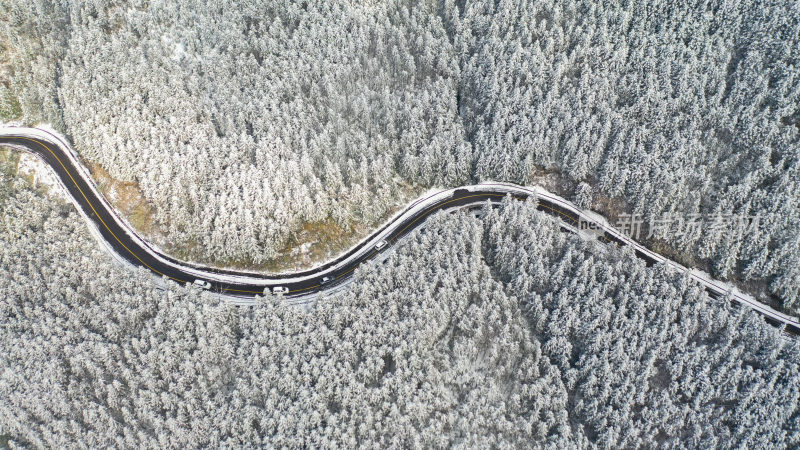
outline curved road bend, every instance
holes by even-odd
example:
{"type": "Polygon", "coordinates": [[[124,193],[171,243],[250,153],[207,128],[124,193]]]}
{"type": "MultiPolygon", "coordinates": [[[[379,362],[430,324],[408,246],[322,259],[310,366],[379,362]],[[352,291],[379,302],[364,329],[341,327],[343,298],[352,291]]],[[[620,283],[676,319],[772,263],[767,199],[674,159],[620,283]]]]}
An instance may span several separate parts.
{"type": "MultiPolygon", "coordinates": [[[[42,158],[53,170],[75,203],[116,256],[135,266],[144,267],[158,275],[182,283],[192,283],[197,279],[210,283],[212,291],[231,297],[250,298],[276,287],[285,288],[287,297],[305,296],[325,290],[346,280],[358,266],[392,245],[398,240],[423,224],[430,215],[437,211],[499,202],[508,195],[520,200],[531,198],[537,200],[537,208],[561,220],[563,230],[575,231],[580,220],[594,221],[595,217],[590,217],[570,203],[554,195],[537,190],[504,183],[469,186],[441,192],[414,203],[396,218],[341,256],[314,269],[272,276],[250,272],[211,268],[179,261],[155,249],[138,237],[116,213],[79,168],[79,163],[67,144],[56,135],[40,129],[0,127],[0,144],[30,152],[42,158]]],[[[745,295],[733,292],[729,286],[693,271],[690,275],[703,285],[711,296],[717,298],[729,295],[734,303],[748,306],[760,313],[772,324],[785,326],[785,332],[800,335],[800,321],[766,306],[745,295]]],[[[602,242],[634,246],[636,255],[644,260],[647,265],[663,262],[678,270],[689,270],[676,263],[652,252],[631,240],[605,223],[601,223],[598,237],[602,242]]]]}

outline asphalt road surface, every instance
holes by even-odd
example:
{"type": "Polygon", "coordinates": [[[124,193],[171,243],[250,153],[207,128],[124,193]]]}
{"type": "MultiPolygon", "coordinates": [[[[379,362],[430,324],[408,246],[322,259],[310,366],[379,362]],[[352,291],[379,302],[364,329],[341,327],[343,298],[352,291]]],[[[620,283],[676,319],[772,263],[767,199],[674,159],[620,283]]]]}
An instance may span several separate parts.
{"type": "MultiPolygon", "coordinates": [[[[100,236],[116,255],[133,265],[146,268],[157,275],[182,283],[201,283],[209,290],[229,297],[250,298],[264,293],[265,289],[282,292],[285,297],[307,296],[333,287],[347,280],[359,266],[391,248],[399,239],[423,225],[432,214],[438,211],[459,208],[480,208],[488,203],[495,204],[508,197],[523,201],[533,197],[538,209],[561,220],[562,229],[575,232],[581,217],[574,208],[552,197],[540,195],[520,187],[509,187],[506,193],[496,185],[479,185],[450,191],[449,195],[441,195],[421,208],[411,207],[396,220],[375,231],[372,236],[339,257],[311,270],[271,276],[250,272],[219,269],[193,265],[173,258],[151,247],[123,222],[91,183],[83,176],[76,159],[62,140],[46,131],[20,128],[18,133],[6,127],[0,135],[0,144],[21,149],[38,155],[51,167],[76,204],[94,225],[100,236]]],[[[633,245],[637,256],[643,259],[647,265],[664,262],[664,258],[623,237],[612,228],[598,234],[599,241],[619,245],[633,245]]],[[[763,305],[739,299],[732,299],[733,304],[746,304],[762,314],[771,323],[784,327],[786,333],[800,334],[800,323],[763,305]]],[[[726,295],[726,291],[713,280],[693,276],[704,285],[710,295],[716,298],[726,295]]],[[[676,263],[669,261],[674,267],[683,268],[676,263]]]]}

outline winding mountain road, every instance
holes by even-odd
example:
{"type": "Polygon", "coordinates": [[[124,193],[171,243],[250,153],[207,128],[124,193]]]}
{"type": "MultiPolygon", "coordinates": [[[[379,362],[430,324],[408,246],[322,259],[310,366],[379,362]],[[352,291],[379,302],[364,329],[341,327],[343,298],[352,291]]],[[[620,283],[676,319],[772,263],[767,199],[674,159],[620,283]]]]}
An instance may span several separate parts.
{"type": "Polygon", "coordinates": [[[116,212],[100,193],[74,152],[64,139],[49,131],[37,128],[0,127],[0,145],[15,148],[35,154],[48,164],[69,194],[70,198],[87,221],[95,237],[122,263],[144,267],[157,275],[182,283],[199,283],[239,304],[252,303],[254,297],[268,290],[279,291],[286,297],[308,297],[346,282],[358,266],[388,250],[400,239],[423,224],[433,212],[458,208],[481,207],[487,203],[497,203],[507,196],[520,200],[534,199],[538,209],[562,220],[562,229],[588,236],[579,230],[580,223],[592,223],[594,237],[602,242],[622,246],[631,245],[637,256],[650,265],[662,263],[676,270],[686,272],[705,287],[711,296],[718,298],[729,296],[730,301],[749,307],[762,314],[771,323],[794,335],[800,334],[800,320],[773,309],[727,284],[713,279],[703,272],[688,269],[645,248],[614,228],[598,214],[577,208],[571,203],[538,187],[525,187],[503,183],[488,183],[440,191],[417,200],[380,229],[339,257],[311,270],[277,275],[270,275],[205,267],[177,260],[165,254],[141,238],[116,212]]]}

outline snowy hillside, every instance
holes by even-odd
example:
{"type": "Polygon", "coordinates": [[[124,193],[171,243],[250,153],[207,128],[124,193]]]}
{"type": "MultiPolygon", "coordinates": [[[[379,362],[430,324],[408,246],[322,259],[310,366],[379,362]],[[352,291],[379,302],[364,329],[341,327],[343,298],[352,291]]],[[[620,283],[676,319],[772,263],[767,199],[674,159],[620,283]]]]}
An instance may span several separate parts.
{"type": "Polygon", "coordinates": [[[310,311],[265,299],[253,308],[234,307],[207,294],[170,284],[167,291],[158,291],[149,274],[120,268],[98,247],[73,209],[2,175],[0,211],[6,222],[0,229],[0,293],[5,324],[0,329],[0,436],[17,444],[49,448],[73,445],[170,448],[266,445],[280,447],[428,446],[527,446],[584,447],[694,446],[795,447],[799,445],[800,348],[755,314],[709,299],[696,284],[657,268],[648,269],[632,255],[595,246],[559,231],[554,220],[516,201],[484,218],[442,214],[395,253],[387,264],[364,268],[343,296],[319,300],[310,311]]]}
{"type": "Polygon", "coordinates": [[[591,1],[489,1],[363,2],[330,1],[281,4],[269,1],[216,2],[67,2],[3,0],[0,28],[3,37],[2,110],[12,115],[18,101],[26,122],[46,120],[70,136],[79,152],[119,180],[135,182],[152,210],[153,227],[175,254],[204,261],[249,266],[295,257],[302,244],[321,240],[352,241],[391,213],[392,208],[430,186],[449,186],[489,179],[527,183],[544,173],[555,174],[566,196],[582,181],[585,200],[609,215],[630,211],[650,217],[728,214],[760,217],[757,233],[735,235],[713,228],[687,227],[655,235],[653,244],[710,269],[715,276],[763,282],[790,310],[800,305],[800,198],[797,180],[800,173],[800,63],[800,11],[789,2],[642,2],[618,5],[591,1]]]}

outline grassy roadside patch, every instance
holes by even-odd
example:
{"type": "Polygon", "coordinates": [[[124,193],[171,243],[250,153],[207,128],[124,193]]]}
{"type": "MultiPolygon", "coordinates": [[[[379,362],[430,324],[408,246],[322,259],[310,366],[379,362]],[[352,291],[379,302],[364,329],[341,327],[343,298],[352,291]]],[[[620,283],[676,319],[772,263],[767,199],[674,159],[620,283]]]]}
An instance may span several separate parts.
{"type": "Polygon", "coordinates": [[[115,179],[98,164],[88,162],[88,167],[92,176],[100,191],[129,222],[137,231],[149,235],[160,232],[155,222],[151,205],[147,202],[136,182],[123,182],[115,179]]]}
{"type": "Polygon", "coordinates": [[[297,230],[278,253],[278,257],[255,267],[250,264],[232,261],[230,266],[246,268],[275,273],[304,269],[323,263],[349,249],[374,231],[383,223],[395,214],[406,207],[408,203],[422,194],[422,190],[411,186],[405,185],[398,200],[393,207],[389,210],[375,224],[366,224],[359,222],[351,222],[348,227],[340,225],[330,218],[317,222],[308,222],[300,224],[297,230]]]}
{"type": "Polygon", "coordinates": [[[22,115],[21,107],[16,97],[11,90],[6,86],[0,83],[0,121],[4,122],[19,119],[22,115]]]}
{"type": "Polygon", "coordinates": [[[22,110],[18,99],[11,87],[11,66],[9,50],[5,42],[0,41],[0,122],[5,122],[22,118],[22,110]]]}
{"type": "Polygon", "coordinates": [[[0,147],[0,171],[4,175],[9,177],[16,176],[18,172],[18,168],[20,157],[19,151],[14,151],[6,148],[0,147]]]}
{"type": "Polygon", "coordinates": [[[267,273],[278,273],[308,269],[323,263],[348,250],[374,231],[382,224],[423,193],[423,189],[404,184],[399,191],[400,197],[375,223],[364,223],[356,221],[343,225],[329,217],[320,221],[300,223],[282,247],[275,258],[256,264],[252,260],[232,258],[209,261],[202,257],[202,251],[195,240],[189,239],[184,240],[179,243],[169,243],[163,246],[164,250],[177,259],[192,261],[214,267],[221,267],[267,273]]]}

